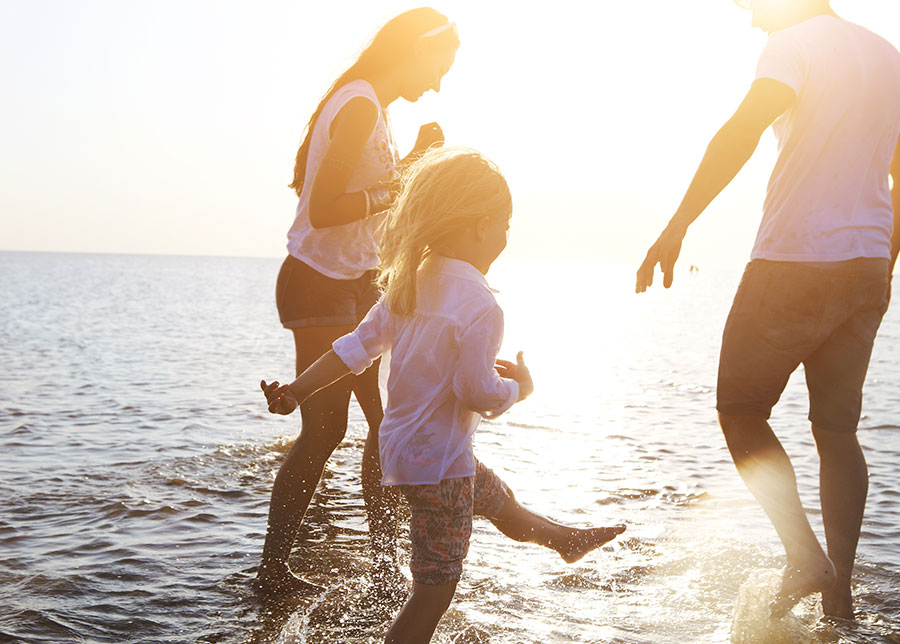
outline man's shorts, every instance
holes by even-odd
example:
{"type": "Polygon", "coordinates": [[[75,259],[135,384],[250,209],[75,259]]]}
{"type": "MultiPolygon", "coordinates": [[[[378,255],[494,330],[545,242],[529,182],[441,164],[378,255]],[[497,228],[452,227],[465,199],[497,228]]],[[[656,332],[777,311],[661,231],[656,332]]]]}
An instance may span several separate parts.
{"type": "Polygon", "coordinates": [[[822,429],[841,432],[856,432],[861,410],[862,390],[875,337],[887,304],[889,262],[884,259],[861,258],[842,262],[818,263],[780,262],[753,260],[746,268],[725,326],[720,357],[717,393],[717,410],[726,414],[768,417],[784,389],[791,374],[800,363],[804,363],[810,403],[809,420],[822,429]]]}
{"type": "Polygon", "coordinates": [[[412,547],[410,568],[415,582],[432,585],[446,584],[457,582],[461,575],[463,561],[467,555],[472,528],[473,514],[493,519],[498,515],[507,499],[514,497],[506,484],[490,469],[476,460],[476,473],[474,477],[447,479],[435,485],[404,485],[398,486],[408,501],[411,512],[410,525],[410,536],[412,547]]]}
{"type": "Polygon", "coordinates": [[[276,284],[276,304],[282,326],[290,329],[303,327],[357,325],[381,296],[375,283],[376,271],[371,270],[354,280],[334,279],[324,275],[293,256],[289,255],[283,262],[276,284]]]}

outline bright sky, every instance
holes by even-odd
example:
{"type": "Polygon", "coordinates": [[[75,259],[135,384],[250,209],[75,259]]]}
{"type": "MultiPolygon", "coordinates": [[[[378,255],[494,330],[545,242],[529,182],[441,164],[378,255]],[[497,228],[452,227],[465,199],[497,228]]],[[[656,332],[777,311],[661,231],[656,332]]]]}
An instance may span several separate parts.
{"type": "MultiPolygon", "coordinates": [[[[296,202],[289,184],[296,148],[309,115],[331,81],[348,66],[382,23],[412,5],[391,0],[314,1],[146,0],[4,0],[0,39],[3,117],[0,121],[0,245],[1,249],[254,256],[281,256],[296,202]]],[[[748,87],[766,34],[750,28],[750,15],[727,0],[638,0],[590,2],[570,0],[541,3],[454,0],[433,5],[458,23],[462,46],[439,95],[430,94],[414,104],[394,103],[392,117],[402,154],[411,146],[420,123],[439,121],[450,143],[479,148],[494,159],[508,177],[516,205],[508,254],[515,257],[575,257],[636,264],[677,205],[711,135],[732,112],[748,87]]],[[[768,134],[751,163],[688,234],[684,261],[742,263],[750,251],[774,154],[774,139],[768,134]]],[[[835,11],[900,45],[900,2],[881,0],[833,0],[835,11]]]]}

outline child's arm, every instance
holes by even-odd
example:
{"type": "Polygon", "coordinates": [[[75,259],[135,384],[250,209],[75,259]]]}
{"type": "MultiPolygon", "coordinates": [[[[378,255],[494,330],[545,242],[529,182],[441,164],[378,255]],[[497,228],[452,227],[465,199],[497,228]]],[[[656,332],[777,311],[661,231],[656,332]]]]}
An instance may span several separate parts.
{"type": "Polygon", "coordinates": [[[345,365],[333,350],[329,350],[291,383],[287,385],[280,385],[277,380],[268,385],[263,379],[259,384],[267,397],[269,412],[285,415],[290,414],[311,395],[335,382],[344,376],[350,373],[350,369],[345,365]]]}
{"type": "Polygon", "coordinates": [[[332,348],[309,367],[289,385],[280,385],[276,380],[269,385],[263,380],[260,385],[266,396],[270,412],[285,415],[291,413],[310,396],[350,373],[359,375],[372,365],[385,349],[384,334],[390,325],[386,325],[390,317],[380,300],[370,310],[354,331],[338,339],[333,343],[332,348]]]}
{"type": "Polygon", "coordinates": [[[494,418],[505,412],[516,402],[531,393],[532,386],[530,376],[523,362],[521,371],[515,366],[516,377],[502,377],[496,368],[496,358],[502,340],[503,330],[503,311],[495,305],[461,333],[459,339],[459,360],[453,382],[454,394],[466,408],[479,413],[486,418],[494,418]],[[522,381],[520,389],[519,377],[522,381]]]}
{"type": "Polygon", "coordinates": [[[515,380],[519,386],[519,390],[518,401],[521,401],[533,393],[534,387],[529,368],[524,364],[523,351],[518,351],[516,358],[516,364],[505,360],[497,359],[495,366],[496,371],[501,377],[515,380]]]}

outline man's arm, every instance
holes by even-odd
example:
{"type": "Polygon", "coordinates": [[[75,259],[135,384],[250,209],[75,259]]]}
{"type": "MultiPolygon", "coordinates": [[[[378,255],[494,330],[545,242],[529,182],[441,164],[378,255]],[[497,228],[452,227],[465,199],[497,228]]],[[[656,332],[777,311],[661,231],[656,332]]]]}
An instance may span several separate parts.
{"type": "Polygon", "coordinates": [[[890,273],[892,276],[900,249],[900,141],[899,141],[893,157],[890,170],[893,181],[892,194],[891,192],[894,215],[892,242],[891,265],[890,273]]]}
{"type": "Polygon", "coordinates": [[[675,214],[657,241],[650,249],[637,274],[636,292],[643,292],[651,285],[656,264],[660,264],[664,277],[664,285],[667,289],[672,283],[674,265],[680,252],[681,244],[688,227],[732,180],[753,154],[763,133],[796,99],[796,94],[790,86],[775,80],[763,78],[755,81],[736,112],[722,127],[712,139],[689,187],[675,214]]]}

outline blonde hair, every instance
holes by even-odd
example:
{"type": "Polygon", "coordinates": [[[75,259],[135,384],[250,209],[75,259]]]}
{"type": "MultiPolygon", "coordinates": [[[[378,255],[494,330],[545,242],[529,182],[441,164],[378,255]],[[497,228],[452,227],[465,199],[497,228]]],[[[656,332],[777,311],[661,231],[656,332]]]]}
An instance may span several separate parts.
{"type": "Polygon", "coordinates": [[[379,282],[388,308],[396,315],[409,316],[416,309],[416,278],[418,270],[434,249],[452,238],[467,226],[486,216],[511,216],[512,202],[507,183],[497,166],[476,151],[463,148],[436,148],[429,151],[407,168],[401,179],[401,191],[391,208],[383,232],[380,253],[381,260],[379,282]]]}

